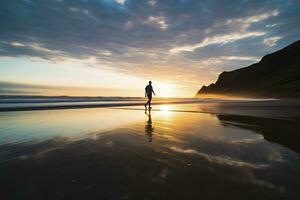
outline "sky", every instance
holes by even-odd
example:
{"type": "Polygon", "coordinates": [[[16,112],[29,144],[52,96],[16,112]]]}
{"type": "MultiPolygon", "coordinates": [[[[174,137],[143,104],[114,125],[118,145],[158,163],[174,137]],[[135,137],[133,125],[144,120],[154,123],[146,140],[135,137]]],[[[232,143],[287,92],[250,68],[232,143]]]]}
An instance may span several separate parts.
{"type": "Polygon", "coordinates": [[[258,61],[265,55],[280,49],[300,39],[300,0],[230,0],[225,1],[211,0],[32,0],[0,0],[0,94],[21,95],[63,95],[86,96],[143,96],[145,87],[148,81],[152,80],[155,92],[161,97],[193,97],[202,86],[215,82],[219,74],[223,71],[228,71],[247,66],[258,61]]]}

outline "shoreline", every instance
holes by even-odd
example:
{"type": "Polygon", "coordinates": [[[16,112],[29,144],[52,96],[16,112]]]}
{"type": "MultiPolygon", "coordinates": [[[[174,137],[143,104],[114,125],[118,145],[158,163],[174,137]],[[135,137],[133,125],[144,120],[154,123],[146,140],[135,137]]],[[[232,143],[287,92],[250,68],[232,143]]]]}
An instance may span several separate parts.
{"type": "MultiPolygon", "coordinates": [[[[29,111],[48,110],[53,110],[72,109],[78,109],[93,108],[97,108],[116,107],[135,106],[142,106],[146,103],[142,102],[135,102],[133,103],[128,102],[124,103],[116,103],[114,104],[110,103],[104,104],[100,104],[72,105],[58,105],[38,106],[18,107],[0,107],[0,112],[5,112],[24,111],[29,111]]],[[[200,102],[190,101],[167,101],[169,102],[163,101],[165,102],[153,102],[152,105],[172,104],[189,104],[198,103],[200,102]]]]}
{"type": "MultiPolygon", "coordinates": [[[[300,108],[300,100],[233,100],[219,99],[215,99],[203,100],[205,99],[197,100],[193,99],[193,100],[163,101],[156,101],[152,102],[152,105],[163,105],[167,104],[171,105],[178,104],[216,104],[220,108],[228,109],[241,108],[277,108],[281,107],[288,108],[300,108]]],[[[128,101],[120,102],[109,101],[111,102],[91,103],[87,102],[82,104],[63,104],[59,105],[55,104],[51,105],[44,105],[41,103],[34,105],[26,105],[26,103],[22,105],[11,106],[5,107],[0,105],[0,112],[28,111],[49,110],[75,109],[96,108],[118,107],[137,106],[144,106],[145,102],[143,101],[137,101],[132,102],[128,101]]]]}

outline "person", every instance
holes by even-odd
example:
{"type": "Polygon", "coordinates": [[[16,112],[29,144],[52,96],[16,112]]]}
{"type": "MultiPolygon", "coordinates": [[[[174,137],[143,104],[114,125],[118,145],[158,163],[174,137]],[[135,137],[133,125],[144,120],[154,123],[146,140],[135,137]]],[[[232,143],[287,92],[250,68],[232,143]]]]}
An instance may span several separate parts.
{"type": "Polygon", "coordinates": [[[149,84],[146,86],[145,91],[145,98],[147,95],[148,100],[146,104],[145,103],[145,107],[146,109],[148,104],[149,106],[149,110],[151,107],[152,93],[155,95],[156,95],[153,89],[152,85],[152,81],[149,81],[149,84]]]}

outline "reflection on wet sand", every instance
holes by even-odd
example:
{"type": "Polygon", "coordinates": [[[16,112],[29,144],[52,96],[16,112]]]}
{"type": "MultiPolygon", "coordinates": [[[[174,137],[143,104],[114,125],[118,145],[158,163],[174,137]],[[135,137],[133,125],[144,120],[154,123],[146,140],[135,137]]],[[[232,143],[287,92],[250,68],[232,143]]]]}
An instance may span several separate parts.
{"type": "Polygon", "coordinates": [[[148,138],[148,141],[151,142],[152,142],[152,137],[154,130],[154,128],[152,124],[151,111],[151,109],[145,109],[145,114],[147,115],[148,119],[145,126],[145,133],[148,138]]]}
{"type": "Polygon", "coordinates": [[[43,131],[54,132],[42,140],[36,140],[36,135],[32,133],[26,142],[20,142],[17,137],[11,137],[15,142],[1,143],[0,148],[0,189],[3,199],[183,199],[299,199],[300,158],[296,146],[286,139],[283,135],[285,131],[289,132],[286,137],[294,138],[293,132],[298,128],[297,123],[279,119],[274,121],[270,119],[254,118],[245,118],[237,116],[182,112],[172,112],[163,106],[162,111],[153,109],[152,111],[134,110],[100,109],[70,111],[59,111],[27,113],[27,118],[22,113],[3,117],[0,123],[0,133],[5,135],[5,130],[10,130],[10,133],[22,137],[22,129],[27,125],[26,133],[43,131]],[[72,132],[77,135],[79,129],[82,137],[74,139],[72,132]],[[70,127],[58,126],[56,130],[55,124],[70,124],[70,127]],[[101,122],[106,122],[105,129],[101,127],[101,122]],[[37,119],[41,119],[39,126],[35,123],[37,119]],[[269,135],[275,134],[275,139],[269,135]],[[276,123],[274,130],[271,126],[276,123]],[[277,143],[270,142],[270,138],[277,143]],[[285,145],[287,149],[279,144],[285,145]],[[75,123],[71,123],[73,118],[75,123]]]}
{"type": "Polygon", "coordinates": [[[217,115],[218,118],[224,126],[229,126],[241,128],[250,130],[254,132],[262,135],[266,140],[280,144],[285,146],[295,151],[300,152],[300,137],[299,132],[300,128],[300,124],[298,120],[289,120],[277,119],[265,118],[245,116],[231,115],[217,115]]]}

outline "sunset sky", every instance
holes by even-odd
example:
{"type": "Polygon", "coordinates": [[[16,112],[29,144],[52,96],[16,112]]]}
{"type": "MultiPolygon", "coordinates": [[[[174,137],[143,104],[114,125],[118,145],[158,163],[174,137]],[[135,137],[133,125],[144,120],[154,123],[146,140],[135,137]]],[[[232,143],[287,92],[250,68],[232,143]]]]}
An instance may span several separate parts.
{"type": "Polygon", "coordinates": [[[259,61],[261,57],[300,39],[300,0],[233,0],[227,1],[201,0],[0,0],[0,94],[37,95],[127,96],[143,96],[145,86],[149,80],[153,81],[154,89],[158,96],[194,96],[201,86],[214,82],[220,72],[240,68],[259,61]]]}

